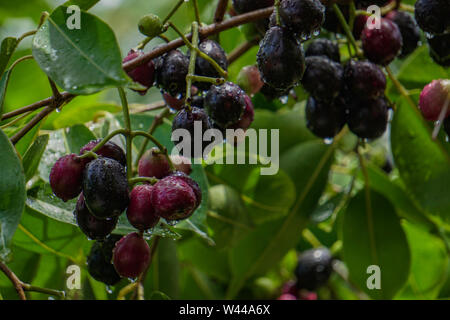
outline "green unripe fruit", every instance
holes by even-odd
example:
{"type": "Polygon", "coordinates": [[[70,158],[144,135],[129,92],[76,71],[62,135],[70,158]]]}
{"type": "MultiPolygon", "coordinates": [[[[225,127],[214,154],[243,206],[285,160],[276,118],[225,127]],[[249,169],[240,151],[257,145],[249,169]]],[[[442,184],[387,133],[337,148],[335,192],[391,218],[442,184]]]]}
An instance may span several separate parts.
{"type": "Polygon", "coordinates": [[[152,14],[148,14],[141,18],[138,24],[139,31],[144,35],[150,37],[155,37],[162,33],[163,31],[163,25],[160,19],[157,15],[152,14]]]}

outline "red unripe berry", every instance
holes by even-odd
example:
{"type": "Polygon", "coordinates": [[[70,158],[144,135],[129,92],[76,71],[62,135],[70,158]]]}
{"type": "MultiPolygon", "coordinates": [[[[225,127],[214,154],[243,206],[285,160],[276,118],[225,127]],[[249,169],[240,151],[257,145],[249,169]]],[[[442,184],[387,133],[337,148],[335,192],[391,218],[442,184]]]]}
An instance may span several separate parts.
{"type": "MultiPolygon", "coordinates": [[[[423,115],[426,120],[435,121],[439,119],[439,116],[446,103],[448,104],[450,99],[450,80],[446,79],[441,79],[437,80],[434,80],[429,84],[425,86],[420,95],[419,107],[423,115]]],[[[450,105],[448,105],[447,110],[445,117],[450,116],[450,105]]]]}
{"type": "Polygon", "coordinates": [[[253,65],[254,66],[247,66],[242,69],[239,74],[237,80],[237,85],[243,89],[248,95],[252,95],[257,93],[260,91],[264,84],[262,81],[260,73],[257,66],[253,65]]]}
{"type": "Polygon", "coordinates": [[[286,293],[282,294],[279,298],[278,296],[277,300],[297,300],[297,297],[293,295],[288,293],[286,293]]]}
{"type": "MultiPolygon", "coordinates": [[[[128,72],[128,74],[132,80],[138,83],[147,88],[146,90],[140,91],[136,91],[143,95],[147,92],[148,88],[152,87],[154,82],[155,76],[155,66],[152,60],[147,63],[143,64],[128,72]]],[[[123,63],[131,61],[143,55],[144,54],[142,50],[134,51],[136,50],[131,50],[125,58],[123,59],[123,63]]]]}
{"type": "Polygon", "coordinates": [[[192,215],[197,205],[197,197],[193,189],[183,178],[175,176],[170,176],[161,180],[154,185],[154,189],[151,195],[151,200],[157,214],[167,220],[176,220],[185,219],[192,215]]]}
{"type": "Polygon", "coordinates": [[[150,256],[150,249],[146,241],[137,233],[130,233],[118,241],[113,251],[113,264],[118,274],[123,277],[132,278],[136,278],[143,272],[144,272],[148,265],[150,256]]]}
{"type": "Polygon", "coordinates": [[[361,36],[362,44],[365,56],[371,61],[377,64],[384,65],[388,65],[400,52],[403,43],[400,31],[397,25],[388,19],[381,18],[380,23],[380,28],[375,28],[371,29],[366,25],[362,32],[361,36]]]}
{"type": "Polygon", "coordinates": [[[82,186],[82,180],[84,167],[84,163],[80,160],[76,154],[71,154],[62,157],[57,161],[51,170],[50,175],[50,184],[53,192],[56,196],[64,201],[67,201],[76,197],[80,194],[82,186]]]}
{"type": "MultiPolygon", "coordinates": [[[[97,155],[112,159],[118,161],[121,165],[126,166],[126,156],[122,148],[117,145],[111,141],[109,141],[94,153],[98,154],[97,155]]],[[[101,142],[101,139],[91,141],[80,149],[80,156],[87,152],[90,151],[101,142]]],[[[85,164],[89,163],[94,158],[85,158],[83,160],[85,164]]]]}
{"type": "Polygon", "coordinates": [[[155,213],[154,208],[151,203],[151,194],[153,187],[150,185],[139,185],[134,187],[130,195],[130,201],[127,210],[127,217],[130,224],[136,228],[141,231],[146,230],[155,226],[159,220],[159,217],[155,213]]]}
{"type": "Polygon", "coordinates": [[[167,158],[164,154],[160,153],[157,148],[153,148],[145,152],[139,162],[138,172],[140,177],[154,177],[160,179],[170,174],[170,166],[167,158]]]}

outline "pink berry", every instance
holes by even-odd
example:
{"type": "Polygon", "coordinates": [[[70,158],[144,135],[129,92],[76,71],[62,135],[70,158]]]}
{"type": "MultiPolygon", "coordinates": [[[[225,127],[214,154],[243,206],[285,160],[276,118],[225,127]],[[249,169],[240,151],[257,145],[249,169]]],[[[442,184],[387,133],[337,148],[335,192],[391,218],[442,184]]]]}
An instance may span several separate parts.
{"type": "MultiPolygon", "coordinates": [[[[447,102],[445,100],[450,100],[450,79],[440,79],[438,80],[434,80],[429,84],[425,86],[420,95],[419,107],[425,119],[431,121],[437,121],[442,110],[447,102]]],[[[448,105],[447,113],[446,113],[445,117],[450,116],[450,105],[448,105]]]]}
{"type": "Polygon", "coordinates": [[[57,161],[51,170],[50,177],[50,184],[53,192],[56,196],[64,201],[67,201],[76,197],[81,193],[83,172],[84,168],[84,163],[80,160],[76,154],[71,154],[62,157],[57,161]]]}
{"type": "MultiPolygon", "coordinates": [[[[148,63],[143,64],[128,72],[128,74],[132,80],[138,83],[147,88],[147,89],[140,91],[136,91],[143,95],[147,92],[148,88],[152,87],[154,82],[155,76],[155,66],[153,61],[149,61],[148,63]]],[[[123,60],[124,63],[131,61],[143,55],[144,54],[142,50],[134,51],[136,50],[131,50],[128,54],[123,60]]]]}
{"type": "Polygon", "coordinates": [[[183,178],[175,176],[169,176],[159,181],[154,185],[154,189],[151,195],[151,200],[157,214],[167,220],[176,220],[185,219],[192,215],[197,205],[197,197],[193,189],[183,178]]]}
{"type": "Polygon", "coordinates": [[[170,174],[170,166],[167,158],[164,154],[160,153],[157,148],[153,148],[147,151],[142,157],[139,162],[138,170],[139,176],[144,177],[154,177],[160,179],[170,174]]]}
{"type": "Polygon", "coordinates": [[[297,300],[297,297],[291,294],[285,293],[286,294],[282,294],[279,298],[278,296],[277,300],[297,300]]]}
{"type": "Polygon", "coordinates": [[[150,249],[146,241],[137,233],[131,233],[122,238],[117,242],[113,251],[113,264],[118,274],[123,277],[132,278],[136,278],[143,272],[144,272],[148,265],[150,256],[150,249]]]}
{"type": "Polygon", "coordinates": [[[260,91],[264,84],[261,79],[260,73],[257,66],[247,66],[242,69],[239,74],[237,80],[237,84],[245,91],[250,95],[256,94],[260,91]]]}
{"type": "Polygon", "coordinates": [[[139,230],[143,231],[151,228],[155,226],[159,220],[159,217],[155,213],[154,208],[151,203],[151,193],[154,188],[150,185],[139,185],[134,187],[130,195],[130,201],[127,210],[127,217],[130,224],[139,230]]]}

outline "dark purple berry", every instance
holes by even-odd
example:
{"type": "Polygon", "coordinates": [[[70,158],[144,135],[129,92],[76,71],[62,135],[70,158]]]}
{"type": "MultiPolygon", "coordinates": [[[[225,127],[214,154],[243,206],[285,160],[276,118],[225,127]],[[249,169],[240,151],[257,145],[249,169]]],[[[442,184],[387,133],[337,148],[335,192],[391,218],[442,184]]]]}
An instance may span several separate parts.
{"type": "MultiPolygon", "coordinates": [[[[113,159],[119,162],[121,165],[126,166],[126,156],[122,148],[113,142],[109,141],[99,149],[95,153],[100,156],[113,159]]],[[[93,140],[81,148],[80,155],[82,155],[87,152],[92,150],[95,146],[103,140],[98,138],[97,140],[93,140]]],[[[92,160],[92,158],[85,158],[83,160],[86,164],[92,160]]]]}
{"type": "Polygon", "coordinates": [[[138,172],[139,176],[144,177],[154,177],[160,179],[166,176],[171,172],[169,162],[165,154],[161,153],[159,149],[155,148],[146,151],[139,161],[138,172]]]}
{"type": "Polygon", "coordinates": [[[354,95],[360,99],[375,98],[383,95],[386,88],[386,78],[382,70],[376,65],[368,61],[360,61],[350,60],[346,65],[344,69],[344,82],[346,90],[346,95],[354,95]]]}
{"type": "Polygon", "coordinates": [[[163,98],[168,107],[172,109],[173,110],[177,111],[181,110],[184,106],[185,105],[185,101],[184,97],[180,98],[181,99],[176,98],[165,92],[161,94],[163,98]]]}
{"type": "Polygon", "coordinates": [[[332,272],[332,265],[333,259],[328,249],[324,248],[317,249],[311,249],[302,253],[298,259],[298,263],[295,272],[297,279],[297,285],[299,289],[306,289],[312,291],[325,284],[328,280],[332,272]]]}
{"type": "Polygon", "coordinates": [[[325,8],[319,0],[282,0],[280,6],[279,13],[284,25],[294,33],[303,36],[308,36],[313,33],[320,30],[325,18],[324,11],[325,13],[325,8]]]}
{"type": "Polygon", "coordinates": [[[157,224],[159,220],[159,216],[156,215],[153,205],[151,203],[151,194],[154,186],[148,185],[139,185],[134,187],[130,194],[130,201],[127,210],[127,216],[128,220],[132,226],[141,231],[149,229],[153,227],[157,224]]]}
{"type": "Polygon", "coordinates": [[[257,57],[257,62],[263,81],[275,89],[285,90],[298,84],[302,78],[305,68],[305,61],[302,47],[298,41],[294,38],[292,34],[280,27],[276,26],[269,29],[261,42],[257,57]]]}
{"type": "Polygon", "coordinates": [[[363,29],[361,37],[364,54],[369,60],[377,64],[384,65],[388,65],[399,54],[402,47],[402,38],[400,30],[396,24],[389,20],[381,17],[380,24],[380,28],[375,28],[371,29],[367,26],[363,29]]]}
{"type": "MultiPolygon", "coordinates": [[[[206,39],[201,42],[198,47],[201,51],[210,57],[226,72],[228,68],[228,62],[226,54],[222,47],[216,42],[212,40],[206,39]]],[[[220,75],[213,66],[206,60],[198,56],[197,56],[195,68],[195,74],[201,76],[212,77],[216,78],[220,77],[220,75]]],[[[195,84],[199,89],[204,90],[208,90],[212,83],[204,82],[196,82],[195,84]]]]}
{"type": "Polygon", "coordinates": [[[369,17],[365,15],[359,15],[355,17],[355,18],[353,30],[352,32],[355,39],[358,40],[361,38],[361,34],[364,29],[365,28],[369,17]]]}
{"type": "Polygon", "coordinates": [[[196,208],[201,204],[202,198],[202,192],[200,187],[197,182],[190,177],[184,172],[180,171],[176,171],[171,174],[171,176],[180,178],[181,179],[189,185],[192,189],[193,190],[196,197],[196,208]]]}
{"type": "MultiPolygon", "coordinates": [[[[140,91],[135,90],[142,95],[146,93],[149,88],[153,86],[155,75],[155,66],[153,61],[149,61],[148,63],[143,64],[128,72],[128,74],[132,80],[138,83],[147,88],[146,90],[140,91]]],[[[128,54],[123,60],[123,63],[131,61],[143,55],[142,49],[137,51],[131,50],[128,54]]]]}
{"type": "Polygon", "coordinates": [[[191,216],[198,205],[198,198],[191,185],[184,180],[184,178],[175,176],[169,176],[155,183],[151,196],[151,201],[155,209],[157,214],[167,220],[178,220],[185,219],[191,216]]]}
{"type": "Polygon", "coordinates": [[[276,89],[267,84],[264,84],[260,91],[264,96],[266,99],[271,100],[272,100],[283,97],[284,96],[288,96],[291,89],[292,88],[284,89],[276,89]]]}
{"type": "Polygon", "coordinates": [[[174,118],[172,124],[172,133],[179,129],[183,129],[186,130],[190,137],[190,149],[186,150],[183,145],[188,143],[182,139],[185,137],[173,137],[179,140],[172,140],[183,156],[191,158],[199,158],[203,157],[204,148],[209,145],[209,142],[203,140],[203,135],[207,130],[212,128],[212,124],[205,110],[193,106],[190,111],[186,108],[179,111],[174,118]],[[194,129],[198,127],[198,131],[194,129]]]}
{"type": "Polygon", "coordinates": [[[328,101],[333,99],[338,96],[343,84],[343,69],[341,65],[323,56],[306,57],[306,69],[302,80],[302,84],[306,91],[308,91],[311,95],[317,99],[326,100],[328,101]]]}
{"type": "Polygon", "coordinates": [[[439,34],[444,32],[449,29],[450,25],[450,2],[447,0],[418,0],[415,4],[415,19],[420,27],[423,31],[428,32],[432,34],[439,34]]]}
{"type": "Polygon", "coordinates": [[[127,208],[129,201],[128,181],[125,167],[115,160],[101,157],[90,162],[85,169],[83,179],[83,192],[87,206],[92,214],[99,218],[104,219],[118,216],[127,208]]]}
{"type": "Polygon", "coordinates": [[[107,236],[114,230],[117,224],[118,218],[116,217],[105,219],[100,219],[93,216],[87,207],[85,201],[83,194],[81,194],[77,202],[76,207],[74,214],[78,225],[82,232],[87,235],[89,239],[100,240],[104,239],[107,236]]]}
{"type": "Polygon", "coordinates": [[[334,42],[330,40],[326,39],[317,39],[312,41],[308,47],[305,52],[305,57],[314,56],[325,56],[334,61],[335,62],[340,63],[340,57],[339,46],[334,42]]]}
{"type": "Polygon", "coordinates": [[[116,271],[111,261],[112,259],[112,251],[116,242],[120,240],[121,237],[116,235],[110,235],[104,242],[96,241],[92,246],[89,254],[87,258],[87,268],[90,275],[95,279],[108,285],[114,285],[118,283],[121,279],[120,275],[116,271]]]}
{"type": "Polygon", "coordinates": [[[146,241],[137,233],[131,233],[122,238],[117,242],[113,251],[113,264],[118,274],[123,277],[130,278],[135,278],[145,271],[148,265],[150,256],[150,249],[146,241]]]}
{"type": "Polygon", "coordinates": [[[403,42],[401,53],[399,57],[403,58],[410,54],[419,46],[420,38],[420,30],[415,21],[413,17],[409,14],[403,11],[390,11],[386,16],[386,18],[392,21],[399,27],[403,42]]]}
{"type": "Polygon", "coordinates": [[[324,139],[332,138],[339,133],[345,124],[346,120],[346,116],[345,107],[337,101],[326,102],[314,99],[313,97],[310,97],[307,102],[306,108],[305,110],[308,129],[317,136],[324,139]]]}
{"type": "Polygon", "coordinates": [[[381,137],[386,130],[388,122],[388,105],[386,99],[382,97],[374,99],[362,100],[354,99],[348,109],[347,123],[351,131],[360,138],[371,139],[375,139],[381,137]]]}
{"type": "Polygon", "coordinates": [[[171,96],[176,97],[184,93],[186,89],[186,77],[188,72],[189,62],[189,58],[181,52],[177,50],[172,50],[156,60],[158,61],[155,63],[156,71],[156,82],[158,86],[170,94],[171,96]]]}
{"type": "MultiPolygon", "coordinates": [[[[325,14],[325,19],[323,24],[323,28],[328,31],[335,33],[344,33],[341,25],[335,12],[333,7],[326,7],[325,14]]],[[[349,6],[347,5],[340,5],[338,6],[344,16],[344,17],[348,22],[349,14],[349,6]]]]}
{"type": "Polygon", "coordinates": [[[206,94],[204,103],[209,115],[214,122],[223,127],[227,127],[229,125],[237,122],[243,114],[245,109],[245,92],[240,87],[235,84],[227,81],[225,84],[218,86],[212,86],[210,90],[206,94]]]}
{"type": "Polygon", "coordinates": [[[247,130],[251,125],[254,119],[254,107],[251,98],[247,95],[245,95],[245,104],[246,106],[243,114],[241,118],[238,122],[234,124],[227,128],[229,128],[247,130]]]}
{"type": "Polygon", "coordinates": [[[84,162],[78,158],[77,154],[70,154],[60,158],[51,169],[49,180],[53,192],[56,196],[64,201],[67,201],[76,197],[80,194],[81,190],[84,166],[84,162]]]}
{"type": "Polygon", "coordinates": [[[450,32],[440,35],[435,35],[432,37],[427,39],[430,55],[435,62],[440,65],[446,67],[450,67],[450,32]]]}

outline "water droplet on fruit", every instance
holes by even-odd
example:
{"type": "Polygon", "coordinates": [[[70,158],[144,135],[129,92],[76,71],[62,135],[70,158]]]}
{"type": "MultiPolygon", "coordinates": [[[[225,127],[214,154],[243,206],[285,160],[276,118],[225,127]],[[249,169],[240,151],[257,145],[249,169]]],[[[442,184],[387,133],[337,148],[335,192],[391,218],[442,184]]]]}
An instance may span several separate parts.
{"type": "Polygon", "coordinates": [[[324,141],[324,143],[328,145],[332,144],[334,140],[332,139],[334,138],[325,138],[324,141]]]}

